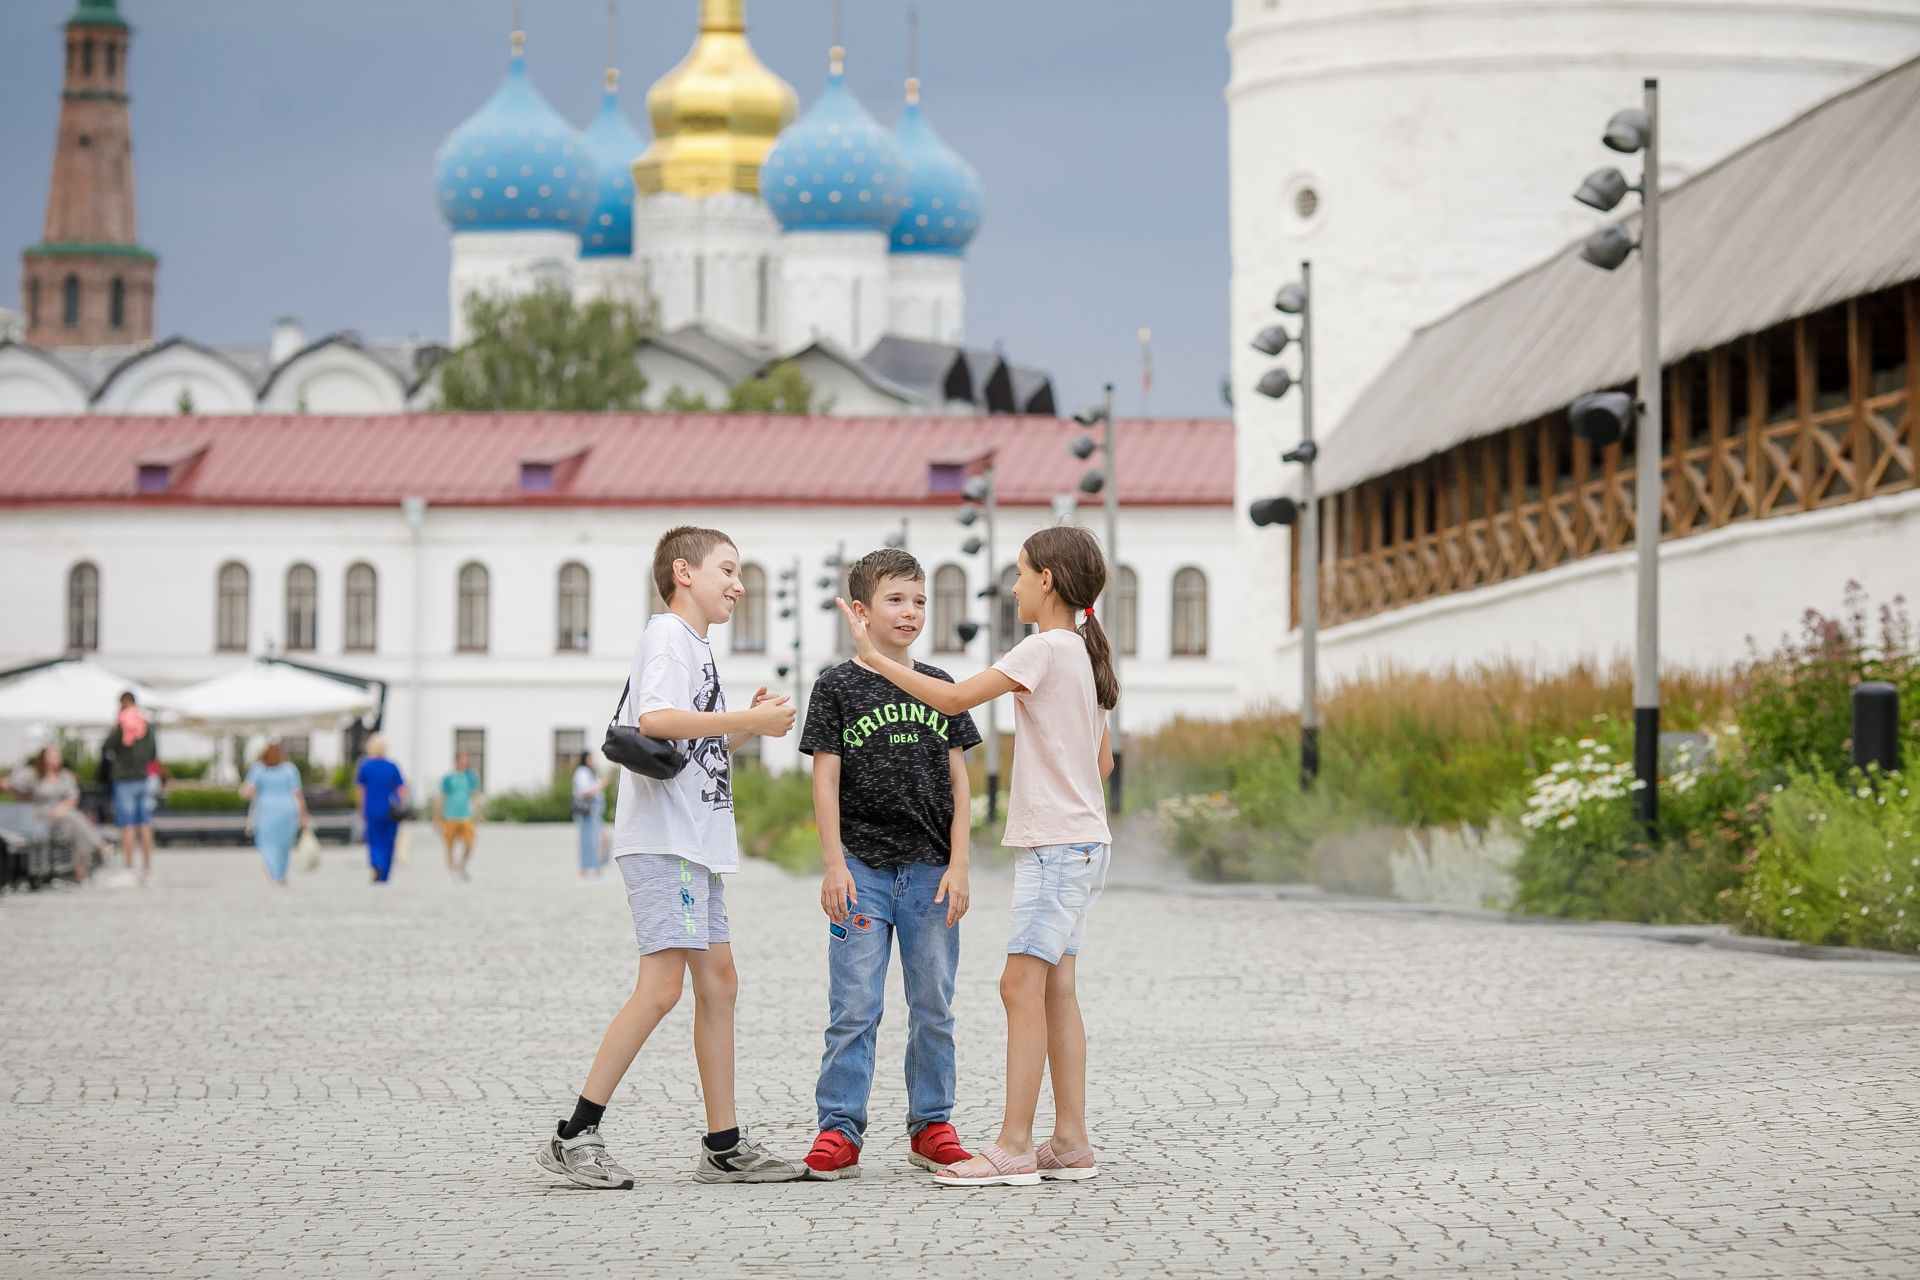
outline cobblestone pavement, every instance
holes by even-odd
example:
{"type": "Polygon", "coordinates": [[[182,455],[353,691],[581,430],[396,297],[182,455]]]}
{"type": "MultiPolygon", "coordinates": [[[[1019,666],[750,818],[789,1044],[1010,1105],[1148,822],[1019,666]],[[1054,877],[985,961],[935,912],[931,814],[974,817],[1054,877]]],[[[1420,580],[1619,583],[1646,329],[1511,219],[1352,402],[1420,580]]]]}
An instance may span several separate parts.
{"type": "MultiPolygon", "coordinates": [[[[1920,1272],[1920,966],[1838,966],[1670,946],[1573,930],[1234,897],[1111,891],[1097,909],[1082,966],[1100,1179],[1031,1189],[944,1191],[907,1167],[901,1132],[903,1017],[888,1014],[863,1180],[798,1186],[702,1187],[686,1176],[701,1121],[684,999],[622,1085],[605,1124],[613,1150],[640,1178],[631,1193],[561,1187],[532,1163],[536,1142],[569,1107],[600,1033],[632,981],[631,938],[619,889],[576,882],[570,829],[486,829],[472,884],[454,884],[420,852],[388,889],[367,885],[356,852],[329,848],[323,868],[274,893],[246,852],[162,852],[157,886],[0,899],[0,1272],[18,1276],[437,1275],[861,1276],[875,1273],[1097,1275],[1913,1277],[1920,1272]]],[[[756,863],[729,886],[743,989],[740,1018],[741,1114],[779,1149],[798,1156],[810,1139],[825,1000],[825,932],[812,883],[756,863]]],[[[978,870],[959,993],[961,1135],[985,1141],[997,1123],[1003,1028],[996,990],[1010,881],[978,870]]]]}

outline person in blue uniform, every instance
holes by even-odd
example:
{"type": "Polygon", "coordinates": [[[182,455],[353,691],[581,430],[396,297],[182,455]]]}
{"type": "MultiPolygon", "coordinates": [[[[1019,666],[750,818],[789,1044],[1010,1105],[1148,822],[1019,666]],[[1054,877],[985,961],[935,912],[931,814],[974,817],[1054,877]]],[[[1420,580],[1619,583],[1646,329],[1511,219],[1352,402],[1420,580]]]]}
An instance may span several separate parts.
{"type": "Polygon", "coordinates": [[[374,883],[386,883],[390,877],[399,825],[407,807],[407,788],[401,771],[386,755],[386,740],[382,734],[374,734],[366,743],[367,755],[356,768],[355,781],[369,849],[369,857],[374,883]]]}

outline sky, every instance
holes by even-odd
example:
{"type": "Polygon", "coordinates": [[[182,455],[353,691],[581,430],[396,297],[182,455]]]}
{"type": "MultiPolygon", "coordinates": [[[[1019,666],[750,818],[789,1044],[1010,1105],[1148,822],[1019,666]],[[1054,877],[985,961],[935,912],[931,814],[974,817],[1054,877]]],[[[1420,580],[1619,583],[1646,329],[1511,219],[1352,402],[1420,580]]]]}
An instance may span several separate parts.
{"type": "MultiPolygon", "coordinates": [[[[161,255],[155,337],[184,334],[208,343],[265,343],[275,316],[295,315],[310,336],[350,328],[369,338],[446,334],[448,231],[436,208],[432,156],[446,135],[491,93],[506,69],[512,0],[120,0],[133,29],[131,94],[141,242],[161,255]]],[[[929,120],[983,175],[986,217],[968,257],[968,340],[1052,372],[1063,411],[1090,400],[1111,380],[1123,413],[1219,416],[1227,352],[1226,0],[920,0],[922,104],[929,120]],[[1138,329],[1153,330],[1153,390],[1143,401],[1138,329]]],[[[2,0],[0,27],[0,244],[10,256],[40,238],[60,93],[61,30],[73,0],[2,0]]],[[[605,0],[525,0],[529,71],[542,94],[579,127],[596,111],[607,50],[605,0]]],[[[824,84],[833,29],[831,0],[748,0],[749,35],[762,60],[796,87],[804,110],[824,84]]],[[[906,68],[906,0],[847,0],[848,86],[884,124],[897,120],[906,68]]],[[[698,0],[621,0],[618,49],[627,114],[645,137],[644,89],[681,59],[695,34],[698,0]]],[[[18,307],[18,268],[0,286],[0,306],[18,307]]]]}

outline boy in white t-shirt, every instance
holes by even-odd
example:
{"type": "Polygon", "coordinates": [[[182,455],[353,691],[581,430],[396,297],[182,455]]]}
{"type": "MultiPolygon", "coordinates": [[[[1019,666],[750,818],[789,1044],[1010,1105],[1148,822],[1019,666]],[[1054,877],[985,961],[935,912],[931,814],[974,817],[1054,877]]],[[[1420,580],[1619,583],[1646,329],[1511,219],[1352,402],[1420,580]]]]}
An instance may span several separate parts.
{"type": "Polygon", "coordinates": [[[733,1016],[737,980],[720,875],[739,869],[731,787],[730,752],[755,735],[785,736],[796,717],[789,699],[759,688],[748,711],[728,712],[707,634],[710,626],[727,622],[742,592],[739,552],[726,534],[685,525],[663,535],[653,557],[653,579],[668,610],[651,618],[637,649],[617,717],[652,737],[677,741],[688,762],[674,778],[662,782],[621,770],[613,853],[620,867],[641,955],[635,989],[605,1033],[571,1119],[561,1122],[537,1154],[540,1166],[586,1187],[630,1189],[633,1176],[610,1158],[598,1130],[607,1102],[651,1032],[677,1001],[690,973],[695,997],[694,1048],[709,1130],[700,1145],[693,1176],[701,1182],[779,1182],[806,1178],[805,1165],[775,1157],[750,1138],[735,1116],[733,1016]]]}

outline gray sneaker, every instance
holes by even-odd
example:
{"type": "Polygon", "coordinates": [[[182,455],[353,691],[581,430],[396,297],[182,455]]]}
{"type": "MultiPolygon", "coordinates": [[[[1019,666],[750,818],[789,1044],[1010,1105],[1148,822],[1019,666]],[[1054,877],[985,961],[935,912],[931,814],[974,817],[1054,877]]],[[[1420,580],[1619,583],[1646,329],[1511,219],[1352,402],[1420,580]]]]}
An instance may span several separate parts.
{"type": "Polygon", "coordinates": [[[542,1168],[582,1186],[599,1189],[630,1189],[635,1184],[632,1175],[612,1160],[596,1127],[588,1128],[569,1140],[560,1138],[557,1125],[555,1134],[548,1139],[535,1157],[542,1168]]]}
{"type": "Polygon", "coordinates": [[[694,1180],[703,1183],[771,1183],[804,1180],[810,1175],[804,1163],[780,1159],[752,1140],[746,1127],[742,1125],[737,1145],[728,1151],[713,1152],[701,1141],[693,1173],[694,1180]]]}

